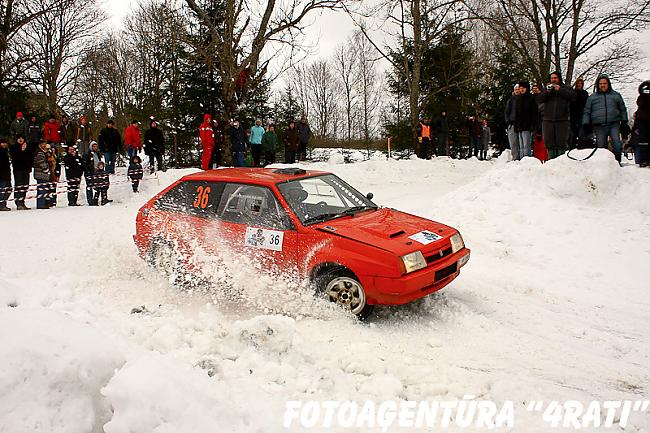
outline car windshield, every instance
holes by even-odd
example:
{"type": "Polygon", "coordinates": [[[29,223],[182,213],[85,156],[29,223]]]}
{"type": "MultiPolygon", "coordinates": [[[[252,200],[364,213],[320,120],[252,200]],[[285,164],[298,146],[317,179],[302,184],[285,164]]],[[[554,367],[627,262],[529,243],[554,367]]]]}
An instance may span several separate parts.
{"type": "Polygon", "coordinates": [[[333,174],[327,174],[282,183],[278,185],[279,190],[303,225],[308,225],[348,215],[369,209],[377,209],[376,205],[364,195],[333,174]]]}

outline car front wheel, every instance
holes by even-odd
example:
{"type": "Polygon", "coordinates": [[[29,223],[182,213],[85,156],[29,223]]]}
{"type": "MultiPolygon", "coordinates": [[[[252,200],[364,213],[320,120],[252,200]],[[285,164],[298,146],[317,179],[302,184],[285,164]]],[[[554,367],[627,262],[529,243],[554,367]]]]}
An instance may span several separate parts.
{"type": "Polygon", "coordinates": [[[336,303],[344,309],[349,311],[360,319],[366,319],[372,312],[374,306],[367,303],[365,292],[361,284],[354,274],[346,269],[335,268],[320,275],[317,279],[318,290],[328,301],[336,303]]]}

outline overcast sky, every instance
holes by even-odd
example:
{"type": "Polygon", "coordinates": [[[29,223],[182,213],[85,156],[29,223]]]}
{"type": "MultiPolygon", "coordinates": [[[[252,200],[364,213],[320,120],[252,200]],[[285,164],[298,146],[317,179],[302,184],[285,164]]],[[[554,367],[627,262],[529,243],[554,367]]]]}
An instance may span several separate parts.
{"type": "MultiPolygon", "coordinates": [[[[343,42],[352,34],[354,27],[348,16],[342,12],[333,12],[327,11],[319,15],[313,15],[312,20],[313,24],[307,29],[307,38],[309,43],[314,46],[314,58],[321,56],[327,57],[333,54],[335,48],[339,43],[343,42]]],[[[638,85],[641,81],[650,79],[650,29],[639,36],[639,46],[645,58],[639,71],[634,80],[626,82],[613,82],[613,88],[621,92],[625,98],[626,102],[630,111],[635,111],[635,103],[638,85]]],[[[137,0],[104,0],[105,7],[111,16],[110,24],[116,28],[121,28],[122,19],[137,5],[137,0]]]]}

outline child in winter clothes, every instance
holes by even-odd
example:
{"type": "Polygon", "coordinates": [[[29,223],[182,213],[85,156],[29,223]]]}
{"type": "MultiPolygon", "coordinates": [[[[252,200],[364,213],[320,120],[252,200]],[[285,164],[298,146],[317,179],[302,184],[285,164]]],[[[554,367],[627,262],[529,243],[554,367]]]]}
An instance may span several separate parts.
{"type": "Polygon", "coordinates": [[[107,193],[110,185],[109,174],[105,170],[105,166],[104,162],[99,162],[95,171],[94,176],[93,185],[95,190],[100,193],[101,197],[101,204],[102,206],[113,201],[108,199],[107,193]]]}
{"type": "Polygon", "coordinates": [[[139,183],[143,176],[143,169],[141,159],[138,155],[133,155],[130,161],[128,169],[128,175],[131,180],[132,184],[133,192],[136,193],[138,192],[139,183]]]}

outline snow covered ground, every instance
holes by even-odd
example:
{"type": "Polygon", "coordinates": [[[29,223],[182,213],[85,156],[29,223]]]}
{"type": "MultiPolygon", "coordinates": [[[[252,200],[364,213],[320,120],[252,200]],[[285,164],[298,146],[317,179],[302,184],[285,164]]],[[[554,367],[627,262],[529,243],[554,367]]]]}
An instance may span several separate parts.
{"type": "MultiPolygon", "coordinates": [[[[140,194],[131,194],[129,185],[116,183],[108,194],[116,201],[105,207],[67,208],[65,196],[59,196],[59,207],[52,210],[2,213],[0,253],[0,433],[47,432],[75,433],[96,432],[117,433],[326,431],[319,427],[306,430],[295,423],[288,429],[282,428],[286,400],[374,400],[459,400],[468,395],[497,402],[513,401],[516,413],[516,425],[503,431],[530,432],[551,431],[538,412],[526,410],[528,401],[649,400],[650,377],[650,298],[647,294],[650,256],[650,170],[629,166],[620,169],[606,150],[581,163],[561,158],[542,165],[532,158],[520,162],[437,159],[393,161],[380,158],[344,165],[336,158],[302,167],[332,171],[363,192],[374,192],[375,202],[458,227],[473,255],[458,279],[442,291],[423,300],[397,308],[377,308],[369,323],[359,323],[324,305],[301,300],[286,283],[257,275],[245,267],[234,274],[233,286],[245,293],[244,300],[234,304],[215,293],[187,293],[174,288],[139,258],[132,240],[136,210],[154,194],[190,170],[171,170],[142,183],[140,194]],[[131,314],[132,307],[147,306],[143,312],[131,314]]],[[[581,431],[650,431],[650,411],[631,413],[626,427],[586,428],[581,431]]],[[[328,431],[382,432],[382,428],[361,427],[328,431]]],[[[445,431],[473,431],[452,423],[445,431]]],[[[393,426],[388,431],[427,431],[393,426]]]]}

